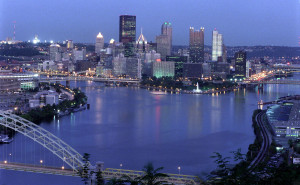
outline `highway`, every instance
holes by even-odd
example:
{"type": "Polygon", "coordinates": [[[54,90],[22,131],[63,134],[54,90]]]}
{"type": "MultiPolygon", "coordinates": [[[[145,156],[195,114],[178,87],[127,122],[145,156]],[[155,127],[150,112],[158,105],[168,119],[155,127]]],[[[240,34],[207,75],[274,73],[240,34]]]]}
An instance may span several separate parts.
{"type": "Polygon", "coordinates": [[[261,112],[257,114],[255,119],[258,124],[258,125],[260,128],[260,132],[262,136],[263,140],[262,145],[258,154],[255,159],[251,162],[248,168],[255,168],[259,163],[263,162],[265,157],[268,152],[269,148],[271,144],[272,139],[265,127],[263,123],[263,116],[265,113],[266,112],[261,112]]]}

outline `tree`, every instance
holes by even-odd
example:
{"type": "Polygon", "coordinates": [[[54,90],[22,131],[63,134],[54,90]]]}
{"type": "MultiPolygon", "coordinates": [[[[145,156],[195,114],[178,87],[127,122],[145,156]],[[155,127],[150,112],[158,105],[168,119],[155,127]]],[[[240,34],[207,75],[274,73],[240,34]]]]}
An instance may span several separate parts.
{"type": "Polygon", "coordinates": [[[213,174],[213,178],[214,177],[222,178],[225,177],[229,175],[229,170],[228,165],[230,157],[224,157],[218,152],[214,152],[215,155],[211,156],[211,158],[216,158],[214,162],[217,164],[217,170],[216,170],[210,174],[213,174]]]}
{"type": "Polygon", "coordinates": [[[79,170],[79,172],[78,173],[84,183],[85,184],[87,185],[89,182],[90,176],[91,178],[91,173],[89,173],[89,167],[90,163],[89,162],[90,154],[86,153],[84,153],[83,159],[84,163],[83,168],[79,170]]]}
{"type": "Polygon", "coordinates": [[[105,183],[104,179],[102,175],[102,171],[99,169],[96,173],[96,184],[99,185],[104,185],[105,183]]]}
{"type": "Polygon", "coordinates": [[[106,183],[106,185],[124,185],[125,184],[123,180],[115,178],[112,178],[111,180],[106,183]]]}
{"type": "Polygon", "coordinates": [[[236,150],[238,151],[234,151],[230,153],[234,154],[233,158],[231,157],[223,157],[220,153],[216,152],[214,156],[211,156],[211,158],[216,158],[215,162],[217,165],[217,170],[213,171],[212,171],[210,176],[208,176],[208,180],[209,184],[220,184],[224,185],[228,184],[256,184],[259,179],[255,173],[252,173],[248,167],[249,163],[247,162],[246,161],[246,155],[241,153],[241,149],[236,150]],[[234,166],[236,167],[230,168],[229,168],[228,164],[230,159],[232,159],[237,162],[238,161],[240,162],[234,166]]]}
{"type": "Polygon", "coordinates": [[[142,175],[140,179],[141,179],[141,183],[144,185],[158,185],[163,184],[168,182],[163,180],[163,179],[170,176],[167,176],[169,175],[162,173],[158,173],[164,168],[162,167],[156,169],[155,170],[153,165],[150,161],[149,163],[145,165],[143,169],[144,173],[144,175],[142,175]]]}
{"type": "Polygon", "coordinates": [[[134,178],[129,177],[131,176],[125,175],[120,178],[126,183],[130,183],[130,185],[137,185],[141,183],[141,178],[140,177],[134,178]]]}

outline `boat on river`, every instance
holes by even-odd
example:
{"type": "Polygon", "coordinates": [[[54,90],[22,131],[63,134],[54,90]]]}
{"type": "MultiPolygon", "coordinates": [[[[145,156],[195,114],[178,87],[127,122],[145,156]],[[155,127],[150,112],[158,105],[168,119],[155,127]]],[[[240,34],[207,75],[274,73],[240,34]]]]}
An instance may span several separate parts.
{"type": "Polygon", "coordinates": [[[151,94],[158,95],[164,95],[168,93],[164,91],[163,91],[152,91],[151,94]]]}
{"type": "Polygon", "coordinates": [[[0,143],[9,143],[13,141],[13,138],[9,138],[8,135],[0,135],[0,143]]]}

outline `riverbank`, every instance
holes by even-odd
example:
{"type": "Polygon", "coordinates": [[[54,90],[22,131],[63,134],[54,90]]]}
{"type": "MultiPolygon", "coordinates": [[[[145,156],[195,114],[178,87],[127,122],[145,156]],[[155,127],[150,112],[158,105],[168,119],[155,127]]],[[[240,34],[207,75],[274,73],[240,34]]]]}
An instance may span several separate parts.
{"type": "Polygon", "coordinates": [[[34,123],[38,124],[44,121],[48,122],[53,120],[55,115],[59,117],[70,114],[71,112],[75,112],[86,109],[87,96],[83,92],[78,89],[69,90],[73,93],[73,99],[67,100],[65,100],[61,102],[57,105],[53,104],[54,105],[49,105],[49,104],[40,108],[36,108],[32,109],[26,113],[22,114],[20,114],[20,116],[34,123]]]}
{"type": "Polygon", "coordinates": [[[148,86],[144,86],[140,85],[139,87],[145,89],[157,91],[161,91],[163,92],[170,93],[187,94],[205,94],[216,95],[228,92],[234,91],[240,89],[240,87],[234,87],[223,89],[213,90],[209,90],[205,91],[197,92],[190,90],[189,90],[171,89],[158,87],[148,86]]]}
{"type": "Polygon", "coordinates": [[[159,78],[154,77],[150,78],[143,78],[140,84],[140,87],[152,90],[169,92],[170,93],[194,94],[218,94],[234,90],[240,88],[236,83],[232,82],[216,80],[208,81],[203,81],[198,79],[194,79],[190,81],[184,81],[172,78],[173,77],[165,77],[159,78]],[[199,91],[194,91],[197,87],[199,91]]]}

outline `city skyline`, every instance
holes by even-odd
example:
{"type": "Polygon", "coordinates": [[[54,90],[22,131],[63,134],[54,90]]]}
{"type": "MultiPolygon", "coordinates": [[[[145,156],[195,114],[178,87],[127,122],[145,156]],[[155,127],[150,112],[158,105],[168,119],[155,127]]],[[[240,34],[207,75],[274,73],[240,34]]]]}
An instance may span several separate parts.
{"type": "Polygon", "coordinates": [[[234,0],[223,2],[219,0],[195,2],[191,1],[186,3],[193,3],[194,6],[182,6],[181,1],[173,1],[167,0],[162,2],[152,1],[151,2],[130,0],[125,2],[99,2],[95,1],[85,2],[75,1],[71,4],[66,1],[60,1],[58,6],[58,1],[45,1],[41,2],[34,0],[23,2],[19,0],[0,2],[1,17],[0,20],[0,39],[3,40],[7,37],[13,37],[13,21],[16,21],[16,40],[31,40],[36,33],[42,41],[47,40],[61,41],[71,39],[75,42],[94,43],[96,34],[101,32],[107,43],[111,38],[118,39],[118,26],[119,16],[125,14],[137,16],[137,30],[143,29],[143,33],[149,41],[155,41],[155,36],[160,33],[160,27],[161,23],[167,21],[172,23],[173,29],[173,45],[188,45],[189,37],[189,27],[193,26],[196,28],[204,27],[206,32],[205,45],[211,45],[211,32],[215,27],[226,37],[226,46],[260,45],[299,46],[300,26],[299,22],[300,10],[300,4],[298,0],[285,1],[281,0],[275,2],[270,0],[262,2],[257,1],[245,2],[238,2],[234,0]],[[156,5],[160,2],[160,6],[156,5]]]}

